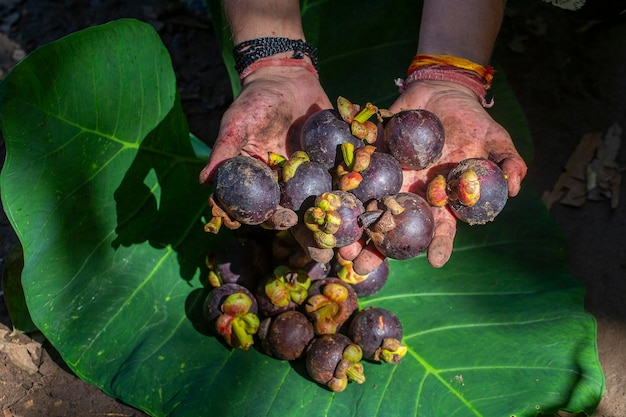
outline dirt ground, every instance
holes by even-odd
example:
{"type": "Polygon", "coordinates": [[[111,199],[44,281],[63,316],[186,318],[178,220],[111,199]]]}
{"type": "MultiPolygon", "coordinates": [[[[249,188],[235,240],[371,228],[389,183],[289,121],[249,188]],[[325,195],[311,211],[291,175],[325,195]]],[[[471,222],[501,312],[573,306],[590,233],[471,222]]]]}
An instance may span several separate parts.
{"type": "MultiPolygon", "coordinates": [[[[601,138],[613,127],[626,127],[626,79],[623,75],[626,62],[626,20],[584,20],[539,1],[509,0],[506,17],[494,55],[500,64],[525,109],[536,149],[525,186],[534,186],[539,194],[553,190],[562,176],[572,155],[579,155],[576,161],[580,166],[581,154],[575,152],[580,141],[596,132],[601,138]]],[[[134,2],[107,0],[0,0],[0,68],[7,71],[13,62],[38,46],[85,27],[123,17],[134,17],[154,23],[171,53],[192,132],[208,140],[215,137],[220,117],[232,99],[229,86],[209,20],[168,0],[145,0],[134,2]]],[[[626,417],[626,271],[626,192],[624,184],[617,182],[626,165],[626,150],[622,147],[616,152],[607,188],[613,185],[612,194],[580,191],[570,199],[577,205],[554,201],[549,212],[562,227],[570,243],[572,274],[587,285],[586,307],[597,319],[600,357],[607,381],[606,392],[595,417],[626,417]],[[614,197],[621,191],[621,201],[614,197]]],[[[13,335],[5,305],[0,299],[0,417],[74,416],[145,416],[141,412],[118,402],[72,375],[52,348],[37,335],[13,335]]],[[[4,214],[0,209],[0,270],[16,239],[4,214]]],[[[0,137],[0,161],[4,160],[4,144],[0,137]]],[[[614,138],[620,131],[612,130],[614,138]]]]}

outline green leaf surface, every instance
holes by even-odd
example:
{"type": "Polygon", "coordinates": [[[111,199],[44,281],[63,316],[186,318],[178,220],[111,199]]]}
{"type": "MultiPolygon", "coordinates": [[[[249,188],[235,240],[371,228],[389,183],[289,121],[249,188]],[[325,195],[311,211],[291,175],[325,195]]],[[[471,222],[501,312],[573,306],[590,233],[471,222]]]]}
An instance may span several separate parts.
{"type": "MultiPolygon", "coordinates": [[[[423,256],[410,261],[392,262],[392,273],[385,288],[375,296],[362,300],[362,306],[377,305],[394,311],[402,322],[409,353],[399,365],[365,364],[366,382],[336,395],[310,381],[302,364],[275,360],[258,352],[230,350],[209,334],[198,313],[207,291],[203,257],[230,238],[227,234],[209,235],[202,231],[209,190],[197,184],[207,151],[190,138],[178,98],[170,58],[152,27],[134,20],[122,20],[74,34],[37,50],[18,65],[0,84],[0,125],[7,144],[7,158],[0,180],[4,207],[24,247],[23,287],[32,319],[76,374],[112,395],[155,416],[447,416],[532,416],[564,409],[591,413],[601,398],[604,382],[597,356],[594,318],[583,310],[583,287],[568,273],[565,240],[539,200],[529,189],[510,201],[501,215],[488,226],[460,227],[452,260],[442,269],[432,269],[423,256]]],[[[504,84],[499,85],[501,121],[511,117],[516,138],[528,139],[520,110],[504,84]]],[[[362,86],[361,95],[371,90],[369,80],[354,79],[353,84],[362,86]]],[[[330,61],[323,64],[328,74],[333,67],[330,61]]]]}

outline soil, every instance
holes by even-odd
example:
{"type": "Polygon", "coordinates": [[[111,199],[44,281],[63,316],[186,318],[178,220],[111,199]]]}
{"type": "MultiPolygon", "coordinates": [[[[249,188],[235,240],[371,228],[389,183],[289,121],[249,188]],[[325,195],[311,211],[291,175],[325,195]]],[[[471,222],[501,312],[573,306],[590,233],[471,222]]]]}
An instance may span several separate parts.
{"type": "MultiPolygon", "coordinates": [[[[626,54],[623,42],[626,37],[626,19],[588,20],[538,1],[510,0],[494,57],[506,75],[524,108],[535,144],[535,158],[530,163],[525,187],[534,187],[540,194],[553,189],[582,138],[594,132],[604,136],[614,124],[626,127],[626,80],[623,76],[626,54]]],[[[86,27],[123,17],[135,17],[152,23],[158,30],[171,53],[191,131],[208,142],[216,136],[220,118],[232,99],[228,79],[222,64],[210,20],[204,15],[182,7],[180,3],[164,0],[144,0],[140,2],[105,0],[0,0],[0,48],[11,51],[0,63],[0,69],[6,71],[17,60],[41,45],[86,27]]],[[[622,147],[615,158],[612,197],[607,191],[586,193],[572,206],[557,200],[551,204],[550,213],[562,227],[570,245],[570,262],[572,274],[587,286],[586,307],[597,319],[599,355],[606,377],[606,392],[595,417],[624,417],[626,412],[626,304],[622,301],[626,290],[626,202],[614,199],[617,191],[626,196],[624,184],[614,183],[626,165],[626,150],[622,147]]],[[[0,296],[0,408],[3,417],[68,416],[145,416],[141,412],[118,402],[73,375],[51,347],[38,335],[14,335],[6,308],[0,296]]],[[[0,209],[0,271],[9,252],[18,242],[4,214],[0,209]]],[[[0,137],[0,161],[4,160],[4,144],[0,137]]]]}

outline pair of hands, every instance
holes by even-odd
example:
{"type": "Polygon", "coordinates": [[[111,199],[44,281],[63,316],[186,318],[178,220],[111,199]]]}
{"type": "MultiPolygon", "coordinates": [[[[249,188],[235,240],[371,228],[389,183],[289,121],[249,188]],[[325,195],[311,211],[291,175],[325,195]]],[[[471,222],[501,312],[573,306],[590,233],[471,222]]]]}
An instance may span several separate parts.
{"type": "MultiPolygon", "coordinates": [[[[300,128],[308,116],[319,110],[333,107],[317,78],[305,69],[297,67],[264,67],[254,72],[244,79],[242,92],[225,113],[221,121],[219,134],[207,164],[200,174],[200,182],[209,184],[216,169],[221,162],[239,154],[245,154],[267,160],[268,150],[288,157],[298,149],[300,128]]],[[[444,81],[423,81],[412,83],[388,109],[394,113],[403,109],[426,109],[438,116],[443,124],[446,136],[443,153],[435,167],[419,171],[405,170],[402,191],[410,191],[424,196],[427,182],[437,174],[446,174],[451,167],[462,159],[473,157],[488,158],[499,164],[507,176],[509,195],[516,196],[528,168],[517,151],[507,131],[490,117],[471,90],[456,83],[444,81]]],[[[435,267],[442,267],[448,260],[452,252],[457,220],[447,207],[433,207],[435,222],[434,237],[427,251],[428,262],[435,267]]],[[[353,260],[355,271],[364,275],[376,268],[383,259],[376,250],[361,241],[339,250],[344,258],[353,260]]]]}

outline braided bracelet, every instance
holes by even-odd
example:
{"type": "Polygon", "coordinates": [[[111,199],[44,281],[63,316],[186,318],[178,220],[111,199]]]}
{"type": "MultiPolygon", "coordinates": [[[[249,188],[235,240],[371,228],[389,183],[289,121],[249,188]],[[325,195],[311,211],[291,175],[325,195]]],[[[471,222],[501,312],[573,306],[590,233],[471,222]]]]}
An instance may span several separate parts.
{"type": "Polygon", "coordinates": [[[396,84],[400,87],[400,92],[404,91],[412,82],[423,80],[430,80],[451,81],[462,85],[472,90],[478,98],[482,106],[488,108],[493,106],[493,99],[487,103],[486,98],[486,92],[491,86],[494,72],[492,67],[488,66],[486,67],[463,58],[445,55],[431,55],[419,54],[414,57],[408,70],[408,77],[404,80],[400,79],[396,80],[396,84]]]}
{"type": "Polygon", "coordinates": [[[245,41],[238,44],[234,47],[235,68],[239,74],[243,73],[245,69],[260,59],[284,52],[293,51],[292,59],[302,59],[307,55],[311,60],[314,68],[318,71],[318,60],[316,48],[301,39],[294,40],[282,37],[263,37],[245,41]]]}

